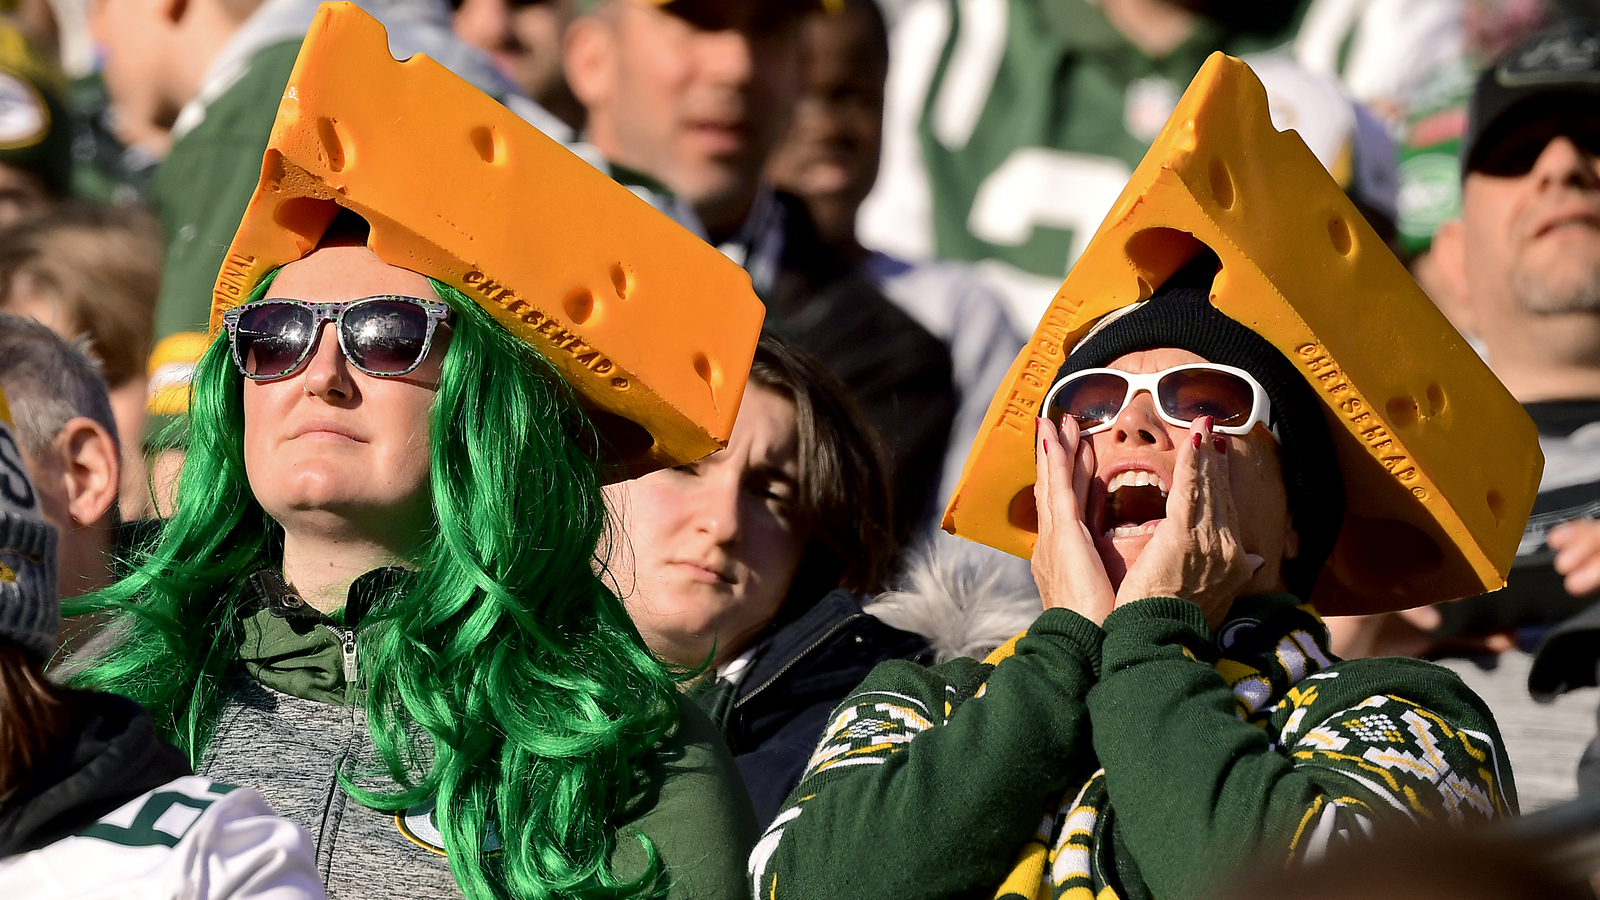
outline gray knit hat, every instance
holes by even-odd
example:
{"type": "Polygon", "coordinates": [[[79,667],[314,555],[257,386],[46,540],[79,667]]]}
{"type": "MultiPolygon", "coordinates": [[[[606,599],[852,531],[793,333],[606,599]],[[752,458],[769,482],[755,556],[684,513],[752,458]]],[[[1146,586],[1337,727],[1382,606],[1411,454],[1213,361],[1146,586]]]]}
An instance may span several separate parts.
{"type": "Polygon", "coordinates": [[[56,571],[57,532],[42,516],[39,498],[25,466],[4,394],[0,391],[0,638],[14,641],[43,663],[54,653],[61,620],[56,571]]]}

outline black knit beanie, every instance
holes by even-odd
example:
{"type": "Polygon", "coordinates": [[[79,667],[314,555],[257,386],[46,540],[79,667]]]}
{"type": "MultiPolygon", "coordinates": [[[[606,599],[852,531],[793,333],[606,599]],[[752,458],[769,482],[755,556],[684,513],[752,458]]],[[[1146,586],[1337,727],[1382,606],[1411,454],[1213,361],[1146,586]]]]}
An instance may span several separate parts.
{"type": "Polygon", "coordinates": [[[1272,423],[1277,429],[1289,511],[1299,536],[1299,555],[1283,564],[1289,590],[1302,599],[1309,599],[1318,573],[1333,547],[1343,520],[1344,494],[1342,479],[1319,399],[1291,362],[1266,340],[1218,310],[1210,301],[1210,288],[1220,263],[1213,253],[1205,251],[1156,290],[1149,301],[1094,331],[1072,351],[1057,374],[1057,380],[1079,370],[1101,367],[1128,353],[1160,348],[1184,349],[1209,361],[1246,370],[1264,387],[1271,403],[1272,423]]]}
{"type": "MultiPolygon", "coordinates": [[[[61,622],[61,613],[57,580],[57,530],[44,519],[40,498],[23,463],[13,428],[5,416],[0,416],[0,638],[19,645],[41,664],[53,655],[61,622]]],[[[0,391],[0,411],[7,410],[4,393],[0,391]]]]}

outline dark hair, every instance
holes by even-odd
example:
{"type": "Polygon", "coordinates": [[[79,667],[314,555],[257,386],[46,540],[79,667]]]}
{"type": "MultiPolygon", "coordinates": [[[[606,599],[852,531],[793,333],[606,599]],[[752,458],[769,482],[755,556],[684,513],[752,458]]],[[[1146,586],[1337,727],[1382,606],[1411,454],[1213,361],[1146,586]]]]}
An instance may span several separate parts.
{"type": "Polygon", "coordinates": [[[28,651],[11,640],[0,639],[0,796],[5,796],[28,781],[34,768],[51,747],[73,730],[76,719],[75,705],[69,700],[75,691],[55,685],[45,678],[39,661],[28,651]]]}
{"type": "Polygon", "coordinates": [[[794,620],[831,589],[842,586],[863,595],[881,592],[894,564],[896,549],[892,529],[892,501],[884,451],[874,431],[850,398],[846,388],[813,357],[764,332],[758,344],[750,374],[750,381],[795,403],[799,464],[799,524],[807,542],[797,572],[777,621],[794,620]]]}
{"type": "MultiPolygon", "coordinates": [[[[853,11],[863,14],[867,19],[870,41],[869,48],[873,54],[873,58],[880,58],[887,62],[890,53],[889,30],[878,0],[845,0],[843,12],[853,11]]],[[[822,12],[821,15],[838,15],[839,13],[822,12]]]]}

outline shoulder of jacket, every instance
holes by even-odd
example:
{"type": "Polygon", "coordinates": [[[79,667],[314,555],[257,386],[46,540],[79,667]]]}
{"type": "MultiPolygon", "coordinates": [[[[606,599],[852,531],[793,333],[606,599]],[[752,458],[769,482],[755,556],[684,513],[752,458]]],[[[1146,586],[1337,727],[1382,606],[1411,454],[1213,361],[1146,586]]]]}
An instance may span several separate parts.
{"type": "Polygon", "coordinates": [[[1376,702],[1374,697],[1401,701],[1410,706],[1427,711],[1457,729],[1482,730],[1499,739],[1498,729],[1488,705],[1452,670],[1428,661],[1404,657],[1378,657],[1343,660],[1295,684],[1289,701],[1296,706],[1314,707],[1319,718],[1376,702]],[[1308,689],[1315,691],[1311,696],[1306,696],[1308,689]]]}

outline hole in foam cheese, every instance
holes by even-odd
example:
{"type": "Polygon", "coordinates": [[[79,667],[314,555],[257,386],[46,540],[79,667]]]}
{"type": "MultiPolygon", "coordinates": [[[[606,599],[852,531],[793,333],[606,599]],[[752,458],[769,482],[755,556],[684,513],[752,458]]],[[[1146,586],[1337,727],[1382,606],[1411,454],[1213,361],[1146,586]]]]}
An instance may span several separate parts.
{"type": "Polygon", "coordinates": [[[620,465],[610,474],[622,478],[697,459],[725,445],[738,409],[764,312],[745,272],[710,246],[426,56],[396,62],[389,54],[386,32],[377,21],[348,2],[321,6],[294,67],[263,161],[262,176],[214,288],[213,335],[224,310],[238,304],[266,272],[309,253],[342,206],[360,214],[371,226],[369,246],[384,261],[431,276],[462,290],[550,360],[577,392],[606,444],[596,450],[620,465]]]}
{"type": "Polygon", "coordinates": [[[1296,365],[1321,398],[1346,488],[1347,508],[1338,544],[1323,571],[1313,600],[1325,614],[1373,612],[1406,608],[1502,587],[1537,490],[1542,463],[1532,422],[1392,256],[1297,135],[1273,130],[1262,85],[1242,62],[1216,53],[1204,66],[1050,306],[994,398],[944,519],[946,530],[1024,557],[1031,555],[1038,525],[1032,497],[1034,416],[1065,354],[1101,315],[1149,295],[1205,245],[1223,262],[1212,291],[1217,308],[1265,337],[1296,365]]]}

